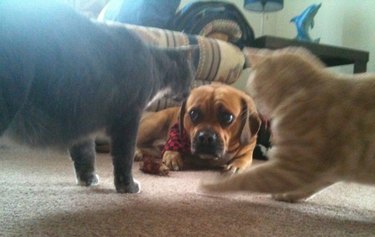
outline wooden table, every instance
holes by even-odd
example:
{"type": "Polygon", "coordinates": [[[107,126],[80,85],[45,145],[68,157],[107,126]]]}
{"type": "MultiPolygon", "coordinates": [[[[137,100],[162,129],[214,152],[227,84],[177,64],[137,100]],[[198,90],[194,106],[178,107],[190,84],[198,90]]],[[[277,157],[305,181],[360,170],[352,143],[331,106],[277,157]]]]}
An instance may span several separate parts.
{"type": "Polygon", "coordinates": [[[263,36],[256,39],[251,43],[251,47],[261,48],[278,49],[290,46],[300,46],[305,47],[321,59],[328,67],[345,65],[354,64],[353,73],[359,73],[366,72],[367,68],[367,63],[369,60],[369,52],[349,48],[326,45],[322,44],[299,41],[292,39],[287,39],[278,37],[270,36],[263,36]]]}

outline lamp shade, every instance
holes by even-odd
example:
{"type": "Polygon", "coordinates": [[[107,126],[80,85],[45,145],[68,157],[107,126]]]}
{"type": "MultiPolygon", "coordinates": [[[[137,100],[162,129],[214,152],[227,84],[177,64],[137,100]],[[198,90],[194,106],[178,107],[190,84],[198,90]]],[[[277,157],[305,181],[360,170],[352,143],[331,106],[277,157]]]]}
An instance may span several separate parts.
{"type": "Polygon", "coordinates": [[[272,12],[281,10],[283,7],[283,0],[244,0],[244,8],[248,10],[260,12],[272,12]]]}

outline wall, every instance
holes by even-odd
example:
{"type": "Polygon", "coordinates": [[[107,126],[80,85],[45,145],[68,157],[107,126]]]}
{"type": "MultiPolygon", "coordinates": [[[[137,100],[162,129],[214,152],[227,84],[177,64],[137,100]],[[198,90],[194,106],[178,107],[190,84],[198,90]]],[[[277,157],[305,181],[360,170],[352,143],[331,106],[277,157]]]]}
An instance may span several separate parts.
{"type": "MultiPolygon", "coordinates": [[[[284,0],[284,9],[276,14],[274,19],[276,23],[272,22],[268,23],[271,28],[269,33],[274,35],[288,38],[292,38],[296,35],[294,26],[289,22],[292,17],[297,15],[310,5],[316,3],[323,3],[315,18],[315,27],[310,31],[312,38],[320,38],[320,44],[326,44],[340,46],[358,49],[370,52],[370,60],[368,64],[368,71],[375,72],[375,0],[362,0],[358,1],[348,0],[284,0]]],[[[340,67],[340,71],[351,73],[353,66],[340,67]]]]}

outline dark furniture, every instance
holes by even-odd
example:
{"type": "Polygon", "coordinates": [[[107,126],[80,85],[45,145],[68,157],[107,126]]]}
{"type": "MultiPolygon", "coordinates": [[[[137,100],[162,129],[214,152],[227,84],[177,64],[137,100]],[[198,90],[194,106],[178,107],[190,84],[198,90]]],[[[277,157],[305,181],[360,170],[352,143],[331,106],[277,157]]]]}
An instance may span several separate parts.
{"type": "Polygon", "coordinates": [[[350,64],[354,64],[354,68],[353,73],[359,73],[366,72],[367,68],[367,63],[369,60],[369,52],[353,49],[341,47],[327,45],[300,41],[271,36],[263,36],[256,39],[251,44],[252,47],[261,48],[278,49],[290,46],[300,46],[305,47],[321,59],[328,67],[346,65],[350,64]]]}

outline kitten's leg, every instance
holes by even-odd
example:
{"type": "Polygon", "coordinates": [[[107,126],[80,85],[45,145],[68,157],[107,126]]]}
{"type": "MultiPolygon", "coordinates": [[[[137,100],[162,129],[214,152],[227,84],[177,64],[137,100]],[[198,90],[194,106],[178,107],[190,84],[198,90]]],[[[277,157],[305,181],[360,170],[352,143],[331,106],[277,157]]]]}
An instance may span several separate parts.
{"type": "Polygon", "coordinates": [[[310,197],[314,194],[329,186],[333,184],[333,182],[332,182],[321,180],[318,181],[302,187],[301,188],[294,191],[288,192],[287,193],[273,194],[272,196],[275,200],[287,202],[296,202],[301,200],[305,200],[310,197]]]}
{"type": "Polygon", "coordinates": [[[96,159],[94,139],[89,139],[82,142],[76,144],[72,146],[69,150],[71,157],[73,161],[78,184],[84,186],[89,186],[98,184],[98,177],[95,173],[95,157],[96,159]]]}
{"type": "Polygon", "coordinates": [[[140,193],[140,186],[138,182],[133,179],[132,173],[132,169],[134,153],[136,144],[136,138],[139,124],[140,114],[136,112],[132,113],[128,111],[127,118],[126,120],[126,116],[120,116],[119,120],[113,123],[111,128],[108,131],[108,133],[111,138],[111,152],[113,161],[114,169],[114,181],[117,192],[122,193],[140,193]],[[130,115],[131,119],[129,120],[130,115]],[[127,120],[127,123],[124,122],[127,120]]]}
{"type": "Polygon", "coordinates": [[[207,191],[218,192],[243,191],[274,194],[290,192],[315,181],[316,176],[305,170],[299,165],[275,160],[271,160],[261,165],[251,168],[246,172],[227,178],[223,180],[209,183],[205,183],[202,185],[202,189],[207,191]]]}

